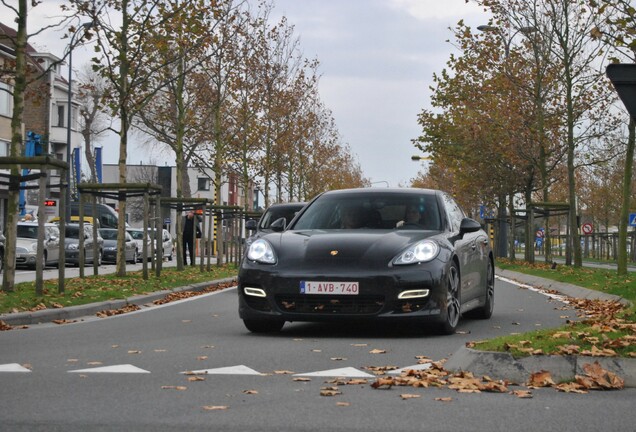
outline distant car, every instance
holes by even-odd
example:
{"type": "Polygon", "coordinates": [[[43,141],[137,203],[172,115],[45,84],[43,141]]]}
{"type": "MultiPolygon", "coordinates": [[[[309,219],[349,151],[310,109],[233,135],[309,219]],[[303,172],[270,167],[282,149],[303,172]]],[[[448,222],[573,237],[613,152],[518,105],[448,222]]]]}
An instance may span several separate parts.
{"type": "MultiPolygon", "coordinates": [[[[98,230],[97,238],[93,238],[93,225],[86,223],[83,224],[84,234],[84,264],[96,262],[101,266],[103,251],[103,240],[98,230]],[[93,245],[96,241],[97,245],[97,256],[94,256],[93,245]]],[[[78,223],[67,223],[65,233],[65,255],[66,263],[80,266],[80,255],[79,244],[80,228],[78,223]]]]}
{"type": "MultiPolygon", "coordinates": [[[[102,261],[107,262],[116,263],[117,257],[117,252],[118,230],[111,228],[103,228],[98,231],[104,241],[103,246],[103,250],[102,261]]],[[[138,245],[130,235],[128,232],[125,232],[125,242],[124,246],[125,250],[125,262],[136,263],[138,259],[138,245]]]]}
{"type": "MultiPolygon", "coordinates": [[[[169,259],[167,260],[172,261],[174,254],[174,246],[172,237],[169,231],[163,228],[162,233],[163,257],[169,259]]],[[[153,240],[156,249],[155,234],[149,227],[149,234],[153,240]]]]}
{"type": "Polygon", "coordinates": [[[245,226],[247,230],[253,232],[246,241],[246,249],[255,240],[261,237],[262,235],[273,232],[271,225],[279,219],[284,218],[284,225],[287,227],[296,215],[306,204],[305,202],[297,202],[293,203],[272,204],[263,214],[258,221],[253,219],[247,220],[245,226]]]}
{"type": "Polygon", "coordinates": [[[467,217],[450,195],[441,191],[420,189],[384,189],[363,188],[325,192],[304,207],[288,227],[274,225],[274,232],[265,235],[251,243],[240,266],[238,277],[239,315],[249,331],[256,332],[273,332],[281,330],[285,322],[310,321],[346,322],[357,321],[402,322],[410,328],[434,329],[443,334],[454,333],[462,314],[484,319],[491,318],[494,305],[494,260],[488,237],[478,222],[467,217]]]}
{"type": "Polygon", "coordinates": [[[138,261],[142,261],[143,257],[144,238],[146,243],[148,257],[150,257],[151,249],[151,240],[147,233],[144,233],[143,229],[139,228],[126,228],[126,230],[137,244],[138,250],[138,261]]]}
{"type": "MultiPolygon", "coordinates": [[[[39,228],[38,222],[34,221],[28,222],[19,222],[17,226],[16,253],[16,266],[26,266],[35,270],[37,259],[37,244],[39,228]]],[[[59,239],[60,237],[59,229],[57,225],[50,223],[44,223],[44,232],[43,255],[42,257],[43,267],[59,263],[60,245],[59,239]]]]}

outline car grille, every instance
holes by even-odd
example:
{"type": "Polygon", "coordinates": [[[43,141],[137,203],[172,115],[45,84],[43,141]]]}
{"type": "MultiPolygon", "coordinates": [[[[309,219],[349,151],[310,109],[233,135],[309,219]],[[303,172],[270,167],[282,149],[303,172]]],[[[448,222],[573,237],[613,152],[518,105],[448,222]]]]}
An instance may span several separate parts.
{"type": "Polygon", "coordinates": [[[336,296],[302,295],[279,295],[275,297],[277,305],[282,311],[295,313],[316,314],[340,314],[355,315],[374,314],[379,313],[385,304],[385,300],[383,296],[366,296],[362,295],[356,296],[336,296]]]}

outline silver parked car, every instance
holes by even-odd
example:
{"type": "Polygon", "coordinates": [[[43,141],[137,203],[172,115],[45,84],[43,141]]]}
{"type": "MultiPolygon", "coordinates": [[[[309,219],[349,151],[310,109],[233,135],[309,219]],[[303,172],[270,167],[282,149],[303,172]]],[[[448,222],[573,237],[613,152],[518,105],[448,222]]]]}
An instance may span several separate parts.
{"type": "MultiPolygon", "coordinates": [[[[167,260],[172,261],[174,253],[174,246],[172,237],[169,231],[163,228],[162,233],[163,257],[169,259],[167,260]]],[[[155,234],[149,227],[149,234],[152,238],[155,243],[155,234]]],[[[156,242],[155,245],[156,248],[156,242]]]]}
{"type": "MultiPolygon", "coordinates": [[[[39,228],[38,222],[23,222],[19,222],[17,226],[16,253],[16,266],[26,266],[30,268],[36,268],[37,256],[37,243],[39,228]]],[[[44,267],[59,263],[60,244],[59,239],[60,235],[58,226],[50,223],[44,223],[44,237],[42,263],[44,267]]]]}
{"type": "MultiPolygon", "coordinates": [[[[97,238],[93,237],[93,224],[83,223],[84,233],[84,263],[93,263],[96,259],[98,264],[101,266],[103,250],[103,240],[98,230],[97,238]],[[94,242],[97,242],[97,256],[94,256],[93,247],[94,242]]],[[[66,224],[65,237],[65,249],[66,263],[78,266],[80,265],[80,259],[79,240],[80,232],[78,223],[71,223],[66,224]]]]}
{"type": "Polygon", "coordinates": [[[137,244],[138,250],[138,260],[142,262],[143,256],[144,238],[147,245],[147,251],[149,258],[151,253],[151,242],[150,238],[147,233],[144,235],[143,229],[139,228],[128,228],[127,226],[126,230],[137,244]]]}
{"type": "MultiPolygon", "coordinates": [[[[102,260],[105,262],[115,263],[117,259],[117,250],[118,230],[113,228],[99,228],[99,233],[104,240],[104,248],[102,260]]],[[[125,257],[125,261],[133,264],[137,262],[139,254],[137,244],[127,231],[125,233],[125,242],[124,247],[125,257]]]]}

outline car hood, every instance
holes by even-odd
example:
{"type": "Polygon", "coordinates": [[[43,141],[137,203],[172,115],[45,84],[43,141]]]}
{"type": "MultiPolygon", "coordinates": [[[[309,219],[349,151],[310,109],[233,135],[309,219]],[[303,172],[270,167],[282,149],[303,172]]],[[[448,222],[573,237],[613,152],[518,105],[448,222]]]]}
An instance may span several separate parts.
{"type": "Polygon", "coordinates": [[[413,231],[409,230],[397,231],[373,230],[333,231],[310,230],[306,231],[287,231],[264,236],[272,245],[277,256],[279,265],[301,266],[305,263],[313,265],[318,264],[326,266],[350,266],[354,267],[374,265],[386,265],[398,254],[410,245],[427,238],[433,238],[441,233],[437,231],[413,231]]]}
{"type": "Polygon", "coordinates": [[[32,244],[37,243],[37,239],[26,238],[22,238],[18,237],[17,239],[16,237],[16,246],[19,247],[26,248],[28,249],[32,244]]]}

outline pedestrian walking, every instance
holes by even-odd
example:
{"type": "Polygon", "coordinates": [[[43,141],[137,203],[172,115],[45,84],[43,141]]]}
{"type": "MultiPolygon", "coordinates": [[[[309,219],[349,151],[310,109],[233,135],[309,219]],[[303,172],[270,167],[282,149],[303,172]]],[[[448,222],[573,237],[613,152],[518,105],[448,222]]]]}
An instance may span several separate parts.
{"type": "Polygon", "coordinates": [[[183,255],[184,265],[187,265],[187,252],[189,253],[191,265],[195,266],[194,239],[194,235],[196,231],[196,238],[201,238],[201,231],[198,223],[198,219],[195,215],[194,210],[188,211],[184,222],[183,235],[183,255]]]}

